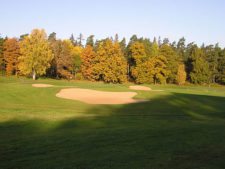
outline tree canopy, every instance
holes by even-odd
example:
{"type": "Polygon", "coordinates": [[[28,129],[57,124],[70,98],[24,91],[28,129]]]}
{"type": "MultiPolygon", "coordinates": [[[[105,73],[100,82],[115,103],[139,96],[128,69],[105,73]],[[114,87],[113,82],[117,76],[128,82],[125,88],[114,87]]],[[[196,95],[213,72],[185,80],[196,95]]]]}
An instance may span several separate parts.
{"type": "Polygon", "coordinates": [[[34,80],[37,76],[46,76],[54,78],[79,79],[84,79],[94,81],[103,81],[107,83],[122,83],[128,81],[134,82],[139,84],[144,83],[172,83],[182,85],[186,82],[197,84],[207,84],[214,83],[225,84],[225,48],[221,48],[219,44],[211,45],[212,44],[199,46],[193,42],[187,44],[184,36],[177,41],[172,42],[167,38],[162,39],[161,37],[151,39],[143,37],[139,38],[134,34],[127,43],[126,38],[120,39],[118,34],[112,37],[104,39],[94,39],[94,35],[88,36],[84,46],[84,36],[80,33],[76,39],[73,34],[67,39],[58,39],[55,32],[50,33],[48,37],[44,30],[35,29],[29,34],[24,34],[17,38],[0,37],[0,68],[1,72],[5,72],[9,75],[14,75],[19,73],[19,75],[33,76],[34,80]]]}
{"type": "Polygon", "coordinates": [[[49,44],[47,40],[47,36],[44,30],[42,29],[43,30],[34,29],[31,33],[31,34],[25,37],[20,43],[20,49],[21,55],[19,58],[19,69],[21,73],[25,75],[29,75],[32,74],[34,80],[36,79],[36,75],[42,75],[46,73],[46,69],[50,67],[50,63],[53,58],[53,54],[49,44]]]}

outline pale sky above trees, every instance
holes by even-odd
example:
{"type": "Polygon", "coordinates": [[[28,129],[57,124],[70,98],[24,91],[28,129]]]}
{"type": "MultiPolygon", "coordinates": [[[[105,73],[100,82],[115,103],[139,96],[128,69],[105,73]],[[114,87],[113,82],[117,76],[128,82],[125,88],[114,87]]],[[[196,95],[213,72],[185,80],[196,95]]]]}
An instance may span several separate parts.
{"type": "Polygon", "coordinates": [[[34,28],[43,28],[48,32],[46,33],[56,32],[59,38],[69,38],[72,32],[77,37],[81,33],[85,35],[85,38],[91,34],[94,34],[98,39],[106,37],[113,36],[118,33],[121,39],[124,35],[128,39],[131,35],[135,34],[153,39],[154,36],[168,37],[171,41],[176,40],[183,36],[189,41],[194,41],[200,45],[204,42],[207,44],[214,44],[218,41],[221,46],[225,47],[225,24],[224,20],[225,16],[225,0],[157,0],[101,0],[40,0],[36,1],[26,0],[1,0],[0,20],[1,24],[0,34],[3,36],[18,37],[22,34],[27,33],[34,28]]]}

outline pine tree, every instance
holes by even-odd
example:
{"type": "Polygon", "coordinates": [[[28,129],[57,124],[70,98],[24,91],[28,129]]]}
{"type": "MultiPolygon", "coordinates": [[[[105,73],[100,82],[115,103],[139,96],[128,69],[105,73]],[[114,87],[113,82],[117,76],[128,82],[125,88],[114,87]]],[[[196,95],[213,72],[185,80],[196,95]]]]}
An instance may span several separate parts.
{"type": "Polygon", "coordinates": [[[151,51],[149,55],[151,55],[148,57],[154,57],[159,55],[159,47],[157,43],[155,41],[157,40],[155,39],[152,44],[151,46],[151,50],[149,51],[151,51]]]}
{"type": "Polygon", "coordinates": [[[184,37],[183,37],[180,39],[179,40],[176,46],[176,50],[179,57],[184,61],[186,60],[185,55],[186,46],[185,43],[186,41],[184,37]]]}
{"type": "Polygon", "coordinates": [[[221,84],[225,84],[225,49],[223,49],[220,53],[218,60],[218,72],[217,81],[221,84]]]}
{"type": "Polygon", "coordinates": [[[72,33],[69,39],[74,46],[77,46],[78,44],[78,43],[75,39],[73,34],[72,33]]]}
{"type": "Polygon", "coordinates": [[[81,47],[83,46],[82,41],[83,43],[84,38],[82,34],[80,33],[78,38],[76,39],[78,40],[77,45],[81,47]]]}
{"type": "Polygon", "coordinates": [[[30,34],[24,34],[20,35],[19,41],[25,40],[24,39],[25,37],[29,35],[30,34]]]}
{"type": "Polygon", "coordinates": [[[115,34],[114,42],[119,42],[119,38],[118,34],[115,34]]]}
{"type": "Polygon", "coordinates": [[[184,55],[184,59],[183,61],[185,65],[187,75],[187,79],[190,83],[191,81],[191,79],[190,74],[193,68],[193,64],[192,64],[194,60],[198,46],[192,42],[193,43],[189,43],[186,48],[185,51],[184,55]]]}
{"type": "Polygon", "coordinates": [[[126,39],[124,37],[119,43],[124,56],[126,55],[126,39]]]}
{"type": "Polygon", "coordinates": [[[196,84],[200,84],[209,83],[210,81],[210,74],[209,65],[205,58],[205,57],[201,49],[197,48],[195,48],[192,54],[192,69],[190,74],[191,82],[196,84]]]}
{"type": "Polygon", "coordinates": [[[164,38],[163,40],[163,44],[161,45],[169,45],[169,39],[168,38],[164,38]]]}
{"type": "Polygon", "coordinates": [[[48,41],[51,42],[57,41],[56,40],[56,34],[57,33],[53,32],[48,36],[48,41]]]}
{"type": "Polygon", "coordinates": [[[205,47],[202,47],[202,49],[206,57],[206,59],[209,64],[209,68],[211,76],[210,77],[210,81],[215,84],[218,73],[218,63],[219,55],[221,51],[221,50],[218,45],[217,43],[214,47],[214,45],[210,45],[205,47]]]}
{"type": "Polygon", "coordinates": [[[89,46],[87,45],[94,47],[95,43],[94,45],[94,35],[90,35],[87,39],[86,42],[86,46],[89,46]]]}

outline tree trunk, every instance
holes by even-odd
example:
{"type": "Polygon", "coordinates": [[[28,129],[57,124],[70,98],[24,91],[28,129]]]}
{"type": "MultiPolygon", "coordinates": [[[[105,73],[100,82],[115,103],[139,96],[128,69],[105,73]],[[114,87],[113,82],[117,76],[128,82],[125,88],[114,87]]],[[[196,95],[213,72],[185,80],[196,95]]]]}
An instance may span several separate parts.
{"type": "Polygon", "coordinates": [[[33,71],[33,76],[32,74],[33,80],[36,80],[36,73],[34,69],[33,71]]]}

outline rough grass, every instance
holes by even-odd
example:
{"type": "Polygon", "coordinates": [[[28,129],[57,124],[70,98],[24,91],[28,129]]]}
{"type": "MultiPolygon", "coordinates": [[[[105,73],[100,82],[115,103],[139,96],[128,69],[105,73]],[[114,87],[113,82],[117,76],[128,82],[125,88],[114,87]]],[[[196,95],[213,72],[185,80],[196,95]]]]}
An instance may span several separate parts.
{"type": "Polygon", "coordinates": [[[32,168],[65,168],[89,169],[102,168],[126,168],[181,169],[206,168],[210,169],[225,168],[225,87],[180,86],[170,85],[163,86],[159,85],[149,85],[153,89],[160,89],[164,92],[155,92],[137,91],[137,98],[149,99],[149,102],[125,105],[90,105],[75,101],[57,98],[55,94],[62,88],[74,86],[81,88],[86,88],[107,91],[132,91],[127,88],[130,84],[118,85],[77,81],[73,82],[45,79],[38,80],[34,83],[44,83],[56,85],[51,88],[35,88],[31,86],[34,81],[23,78],[8,78],[0,77],[0,168],[17,168],[21,169],[32,168]]]}

